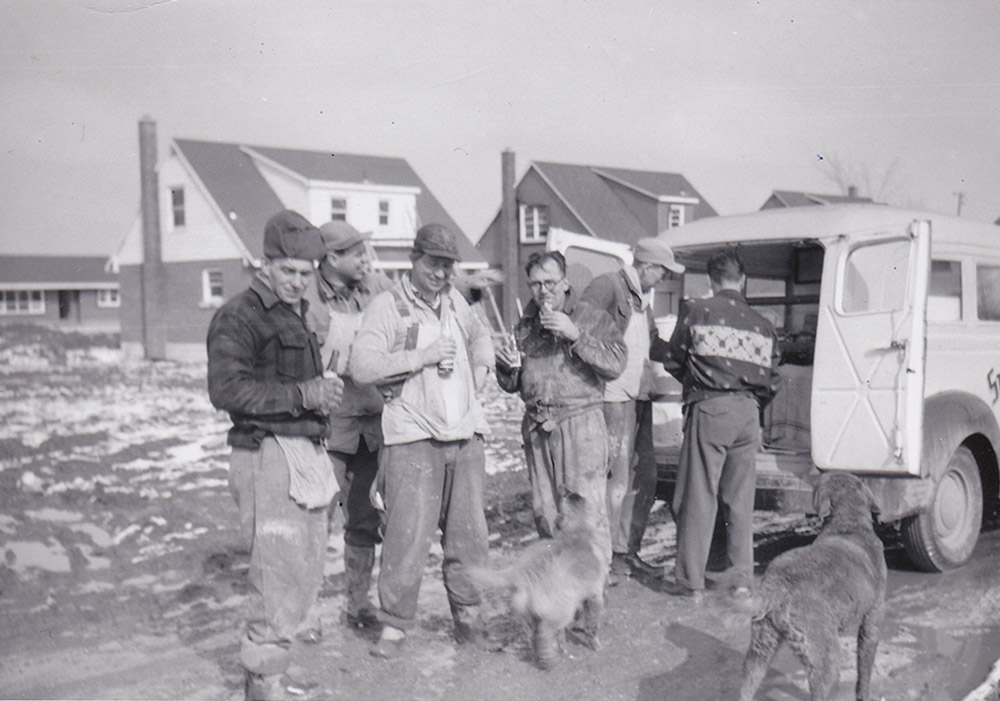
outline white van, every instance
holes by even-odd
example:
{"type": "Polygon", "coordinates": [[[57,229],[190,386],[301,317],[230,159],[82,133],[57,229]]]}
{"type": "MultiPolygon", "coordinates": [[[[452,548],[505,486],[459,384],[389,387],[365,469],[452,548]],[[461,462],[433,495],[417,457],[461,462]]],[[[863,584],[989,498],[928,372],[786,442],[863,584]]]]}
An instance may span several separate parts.
{"type": "MultiPolygon", "coordinates": [[[[915,563],[926,570],[945,570],[965,563],[977,542],[984,511],[998,499],[998,453],[1000,449],[1000,227],[945,216],[872,205],[832,205],[769,210],[746,215],[703,219],[660,234],[687,267],[680,296],[691,298],[708,293],[705,265],[711,254],[724,247],[738,247],[748,275],[746,295],[751,305],[774,322],[782,343],[781,386],[763,415],[763,445],[758,458],[758,496],[777,496],[776,509],[811,511],[811,491],[820,470],[847,470],[864,478],[879,500],[882,522],[899,521],[906,550],[915,563]]],[[[666,399],[658,403],[657,456],[667,476],[676,468],[680,437],[677,384],[664,381],[666,399]]]]}

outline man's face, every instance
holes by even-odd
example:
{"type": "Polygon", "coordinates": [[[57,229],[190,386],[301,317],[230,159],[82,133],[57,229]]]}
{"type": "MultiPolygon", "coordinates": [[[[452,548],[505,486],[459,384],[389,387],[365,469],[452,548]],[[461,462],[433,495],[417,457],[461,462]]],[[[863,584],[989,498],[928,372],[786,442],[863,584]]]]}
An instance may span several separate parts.
{"type": "Polygon", "coordinates": [[[367,245],[363,242],[359,242],[342,251],[328,253],[326,259],[331,268],[346,284],[351,285],[358,283],[370,269],[370,262],[367,245]]]}
{"type": "Polygon", "coordinates": [[[540,309],[544,308],[547,302],[549,307],[553,310],[561,311],[565,303],[568,288],[568,284],[557,263],[552,260],[545,260],[542,264],[534,266],[528,276],[528,282],[532,297],[540,309]]]}
{"type": "Polygon", "coordinates": [[[281,258],[265,261],[264,272],[269,281],[271,288],[282,302],[294,306],[300,302],[314,275],[314,261],[294,258],[281,258]]]}
{"type": "Polygon", "coordinates": [[[667,269],[661,265],[650,263],[640,263],[637,268],[637,271],[642,291],[647,292],[661,282],[667,276],[667,269]]]}
{"type": "Polygon", "coordinates": [[[416,290],[425,298],[432,299],[449,283],[454,271],[454,261],[448,258],[428,255],[424,254],[419,256],[413,263],[411,274],[411,282],[416,290]]]}

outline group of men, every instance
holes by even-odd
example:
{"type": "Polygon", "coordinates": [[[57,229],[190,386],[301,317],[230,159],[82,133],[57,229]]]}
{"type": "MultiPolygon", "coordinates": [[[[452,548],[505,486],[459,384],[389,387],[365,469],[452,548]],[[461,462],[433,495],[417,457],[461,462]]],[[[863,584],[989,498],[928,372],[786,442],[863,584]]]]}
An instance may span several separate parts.
{"type": "Polygon", "coordinates": [[[432,540],[440,528],[444,579],[457,641],[487,651],[499,649],[482,622],[479,591],[465,574],[467,567],[487,564],[488,536],[484,504],[486,419],[480,396],[495,369],[499,386],[524,398],[523,437],[537,531],[542,538],[555,534],[562,502],[571,493],[587,500],[613,576],[663,574],[640,559],[639,550],[656,488],[650,401],[651,358],[684,380],[685,440],[673,506],[678,526],[677,570],[669,593],[696,595],[705,585],[705,568],[719,501],[727,519],[728,555],[742,587],[752,583],[753,452],[759,440],[758,400],[767,398],[776,343],[773,327],[748,307],[740,294],[742,269],[737,258],[727,253],[708,263],[715,297],[690,303],[668,344],[656,337],[650,306],[652,290],[668,273],[684,271],[660,239],[644,239],[635,246],[634,264],[595,279],[581,294],[568,283],[565,260],[557,251],[531,255],[526,268],[532,298],[514,331],[514,342],[493,346],[490,329],[451,282],[460,254],[455,232],[435,223],[416,231],[409,270],[394,283],[371,269],[367,236],[345,222],[330,222],[318,228],[288,209],[270,218],[264,230],[264,262],[248,289],[219,308],[208,331],[209,391],[213,405],[230,413],[230,488],[239,510],[241,531],[250,549],[248,620],[240,651],[248,699],[284,698],[288,690],[287,671],[292,640],[316,641],[323,635],[313,607],[321,585],[331,503],[338,489],[345,509],[345,624],[379,632],[371,654],[386,659],[399,654],[416,619],[419,588],[432,540]],[[377,543],[382,542],[376,609],[368,599],[377,543]]]}

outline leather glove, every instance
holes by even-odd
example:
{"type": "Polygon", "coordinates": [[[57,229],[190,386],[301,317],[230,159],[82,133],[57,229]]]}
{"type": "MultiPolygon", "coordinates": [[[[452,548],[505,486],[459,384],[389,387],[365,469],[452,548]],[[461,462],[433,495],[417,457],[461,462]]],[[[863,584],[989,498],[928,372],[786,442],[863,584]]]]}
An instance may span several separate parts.
{"type": "Polygon", "coordinates": [[[343,393],[344,383],[342,379],[335,375],[319,377],[298,383],[304,409],[315,411],[321,414],[327,415],[339,404],[343,393]]]}

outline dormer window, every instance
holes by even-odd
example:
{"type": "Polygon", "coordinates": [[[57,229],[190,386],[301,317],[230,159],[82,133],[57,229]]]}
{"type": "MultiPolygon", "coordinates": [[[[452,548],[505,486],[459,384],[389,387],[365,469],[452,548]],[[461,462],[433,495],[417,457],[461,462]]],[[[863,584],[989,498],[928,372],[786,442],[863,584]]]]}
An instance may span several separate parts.
{"type": "Polygon", "coordinates": [[[684,205],[672,204],[669,206],[668,219],[668,228],[676,228],[684,224],[684,205]]]}
{"type": "Polygon", "coordinates": [[[347,202],[346,198],[331,198],[331,221],[346,221],[347,217],[347,202]]]}

